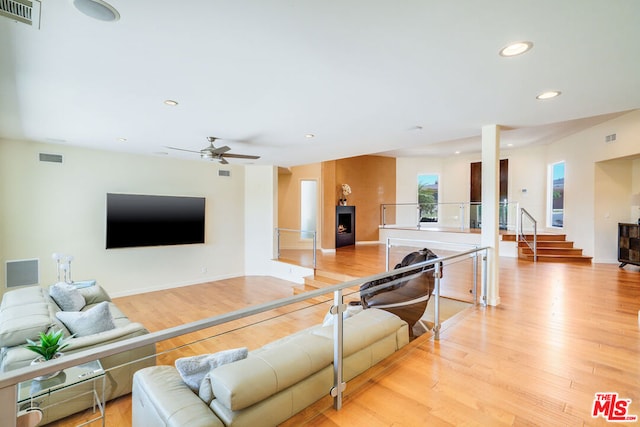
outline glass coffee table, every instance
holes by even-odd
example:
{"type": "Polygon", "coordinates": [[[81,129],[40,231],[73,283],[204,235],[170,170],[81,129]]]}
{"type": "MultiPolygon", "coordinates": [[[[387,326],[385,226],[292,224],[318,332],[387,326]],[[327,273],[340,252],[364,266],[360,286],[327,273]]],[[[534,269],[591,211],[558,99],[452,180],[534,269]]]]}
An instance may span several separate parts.
{"type": "Polygon", "coordinates": [[[55,376],[44,380],[29,380],[18,384],[17,411],[27,411],[31,409],[39,409],[43,414],[42,425],[61,417],[60,414],[70,414],[92,408],[92,418],[80,424],[82,426],[101,420],[104,427],[105,423],[105,404],[104,400],[106,379],[105,372],[98,360],[65,369],[55,376]]]}

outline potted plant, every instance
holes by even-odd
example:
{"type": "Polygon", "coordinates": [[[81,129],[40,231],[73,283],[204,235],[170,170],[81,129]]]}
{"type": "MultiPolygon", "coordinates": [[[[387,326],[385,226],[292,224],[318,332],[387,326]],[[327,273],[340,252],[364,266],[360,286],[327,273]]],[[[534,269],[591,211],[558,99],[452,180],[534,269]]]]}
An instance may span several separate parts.
{"type": "MultiPolygon", "coordinates": [[[[54,359],[62,356],[61,351],[69,345],[64,337],[64,334],[62,330],[57,331],[51,330],[46,333],[41,332],[39,335],[39,342],[28,339],[26,348],[38,354],[38,357],[32,361],[32,365],[54,359]]],[[[50,378],[57,375],[60,371],[34,378],[38,380],[50,378]]]]}

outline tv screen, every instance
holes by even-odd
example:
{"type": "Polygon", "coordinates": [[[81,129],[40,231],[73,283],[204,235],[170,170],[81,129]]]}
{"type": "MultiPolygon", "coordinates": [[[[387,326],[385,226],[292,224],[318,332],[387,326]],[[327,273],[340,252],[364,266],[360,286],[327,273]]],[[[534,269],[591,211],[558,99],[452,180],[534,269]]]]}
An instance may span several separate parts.
{"type": "Polygon", "coordinates": [[[205,198],[199,197],[165,196],[108,193],[106,204],[106,249],[116,248],[150,246],[194,244],[205,243],[205,198]]]}

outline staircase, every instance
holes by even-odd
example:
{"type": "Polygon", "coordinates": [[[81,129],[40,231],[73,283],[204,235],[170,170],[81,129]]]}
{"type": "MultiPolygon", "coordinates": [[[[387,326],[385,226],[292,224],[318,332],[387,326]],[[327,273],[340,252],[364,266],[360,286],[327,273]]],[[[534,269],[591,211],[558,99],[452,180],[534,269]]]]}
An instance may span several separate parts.
{"type": "MultiPolygon", "coordinates": [[[[591,263],[592,257],[586,256],[582,254],[583,249],[574,248],[574,242],[566,241],[566,235],[562,234],[537,234],[537,247],[538,261],[551,262],[566,262],[591,263]]],[[[533,261],[533,252],[526,242],[517,240],[516,234],[506,234],[502,236],[502,240],[507,241],[517,241],[518,247],[518,258],[533,261]]],[[[529,242],[533,242],[533,235],[525,235],[525,239],[529,242]]]]}
{"type": "MultiPolygon", "coordinates": [[[[334,272],[321,270],[316,270],[313,276],[304,277],[304,284],[294,287],[294,296],[302,293],[324,288],[351,280],[356,279],[356,277],[334,272]]],[[[352,292],[357,292],[359,287],[354,287],[353,289],[349,288],[343,291],[345,296],[352,292]]],[[[327,294],[321,298],[324,299],[333,298],[332,295],[327,294]]]]}

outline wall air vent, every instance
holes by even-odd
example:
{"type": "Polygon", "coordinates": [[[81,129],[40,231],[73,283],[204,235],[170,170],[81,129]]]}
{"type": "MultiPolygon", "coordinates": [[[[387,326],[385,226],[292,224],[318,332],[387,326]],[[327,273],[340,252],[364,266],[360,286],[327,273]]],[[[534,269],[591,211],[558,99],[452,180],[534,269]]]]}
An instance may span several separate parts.
{"type": "Polygon", "coordinates": [[[23,260],[10,260],[6,261],[6,278],[5,282],[7,288],[38,284],[39,282],[39,259],[25,259],[23,260]]]}
{"type": "Polygon", "coordinates": [[[218,170],[218,176],[225,177],[230,177],[231,175],[231,171],[229,170],[220,170],[222,169],[218,170]]]}
{"type": "Polygon", "coordinates": [[[614,134],[607,135],[605,138],[605,142],[610,143],[615,142],[617,138],[617,136],[614,132],[614,134]]]}
{"type": "Polygon", "coordinates": [[[0,0],[0,15],[8,18],[12,20],[30,25],[38,29],[40,28],[40,1],[36,0],[32,1],[28,0],[0,0]]]}
{"type": "Polygon", "coordinates": [[[63,156],[59,154],[58,154],[39,153],[39,160],[42,162],[63,163],[63,156]]]}

